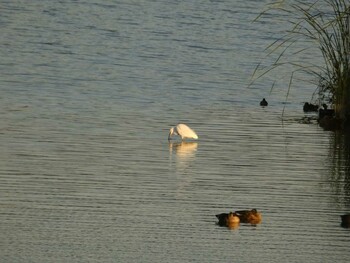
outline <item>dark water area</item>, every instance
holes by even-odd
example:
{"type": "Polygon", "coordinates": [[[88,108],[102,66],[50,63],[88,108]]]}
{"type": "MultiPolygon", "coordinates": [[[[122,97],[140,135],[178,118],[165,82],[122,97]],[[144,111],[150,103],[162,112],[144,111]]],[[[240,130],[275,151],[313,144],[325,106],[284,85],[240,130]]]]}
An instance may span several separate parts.
{"type": "Polygon", "coordinates": [[[310,83],[291,90],[287,101],[288,72],[281,70],[248,87],[252,73],[263,56],[263,49],[287,29],[277,17],[252,23],[268,1],[95,1],[80,2],[53,1],[5,2],[1,3],[0,76],[0,262],[294,262],[348,262],[350,230],[340,226],[340,215],[350,212],[349,133],[324,131],[315,123],[306,124],[301,121],[305,116],[302,107],[316,88],[310,83]],[[262,223],[255,226],[242,223],[235,229],[216,226],[216,214],[230,211],[255,208],[262,212],[262,223]],[[180,122],[186,123],[197,132],[200,140],[193,142],[167,141],[169,128],[180,122]],[[269,107],[260,107],[259,102],[264,96],[269,103],[269,107]],[[271,84],[278,75],[279,80],[271,93],[271,84]]]}

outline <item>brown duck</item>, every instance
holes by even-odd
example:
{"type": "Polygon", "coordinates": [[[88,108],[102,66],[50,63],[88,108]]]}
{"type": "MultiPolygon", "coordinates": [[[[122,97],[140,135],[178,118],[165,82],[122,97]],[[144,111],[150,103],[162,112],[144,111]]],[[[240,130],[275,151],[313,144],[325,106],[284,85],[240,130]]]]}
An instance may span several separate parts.
{"type": "Polygon", "coordinates": [[[262,219],[262,214],[255,209],[251,209],[253,210],[245,210],[235,211],[235,214],[239,217],[240,221],[240,222],[244,223],[257,224],[261,223],[262,219]]]}
{"type": "Polygon", "coordinates": [[[226,226],[230,228],[234,228],[239,224],[240,220],[239,216],[235,213],[231,212],[229,213],[225,213],[217,214],[216,216],[218,219],[219,220],[217,224],[221,226],[226,226]]]}

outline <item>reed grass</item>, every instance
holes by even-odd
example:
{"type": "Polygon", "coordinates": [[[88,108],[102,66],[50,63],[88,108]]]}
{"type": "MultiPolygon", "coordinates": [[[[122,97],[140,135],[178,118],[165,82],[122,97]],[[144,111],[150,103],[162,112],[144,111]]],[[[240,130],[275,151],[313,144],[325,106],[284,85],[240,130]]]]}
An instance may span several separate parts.
{"type": "MultiPolygon", "coordinates": [[[[331,104],[335,111],[336,117],[343,120],[350,119],[350,4],[349,0],[317,0],[310,3],[305,3],[305,1],[276,1],[267,6],[266,10],[260,13],[256,20],[261,19],[265,15],[272,12],[277,12],[285,16],[291,29],[265,49],[269,51],[267,56],[277,53],[277,57],[269,66],[264,68],[261,73],[260,62],[254,71],[251,84],[260,78],[274,70],[275,68],[288,65],[292,67],[287,95],[287,100],[295,75],[300,71],[310,73],[318,78],[318,82],[316,92],[323,104],[328,99],[327,103],[331,104]],[[312,45],[316,45],[321,53],[323,60],[323,65],[314,65],[302,60],[297,61],[293,61],[293,55],[287,52],[292,47],[297,43],[306,40],[312,45]]],[[[294,51],[294,55],[305,52],[308,49],[302,48],[294,51]]]]}

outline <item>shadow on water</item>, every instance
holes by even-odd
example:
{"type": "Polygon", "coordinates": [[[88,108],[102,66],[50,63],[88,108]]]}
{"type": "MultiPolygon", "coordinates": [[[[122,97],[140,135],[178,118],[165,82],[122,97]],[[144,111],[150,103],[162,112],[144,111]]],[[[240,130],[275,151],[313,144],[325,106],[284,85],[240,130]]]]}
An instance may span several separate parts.
{"type": "Polygon", "coordinates": [[[332,135],[330,142],[331,143],[329,155],[330,159],[330,181],[332,184],[332,189],[337,197],[339,203],[343,205],[346,209],[350,209],[350,133],[348,129],[344,131],[335,131],[332,135]],[[343,197],[343,200],[340,198],[343,197]]]}

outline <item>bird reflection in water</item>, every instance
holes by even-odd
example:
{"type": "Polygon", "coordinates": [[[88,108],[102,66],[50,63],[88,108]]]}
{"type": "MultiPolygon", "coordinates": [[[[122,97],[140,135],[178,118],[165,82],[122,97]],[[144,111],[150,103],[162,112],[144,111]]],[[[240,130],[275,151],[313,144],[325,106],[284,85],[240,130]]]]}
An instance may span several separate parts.
{"type": "Polygon", "coordinates": [[[184,141],[180,142],[174,142],[176,143],[169,142],[169,151],[171,152],[175,151],[176,154],[178,158],[184,161],[184,160],[192,158],[195,156],[195,152],[197,151],[198,143],[196,142],[187,142],[184,141]]]}
{"type": "Polygon", "coordinates": [[[197,142],[187,142],[183,141],[181,142],[177,142],[175,143],[169,142],[169,148],[170,156],[172,156],[172,152],[176,154],[176,165],[178,169],[183,169],[187,168],[190,163],[195,159],[195,154],[197,150],[198,144],[197,142]]]}
{"type": "Polygon", "coordinates": [[[170,160],[171,166],[173,163],[173,156],[175,157],[176,171],[176,176],[178,181],[177,186],[176,196],[178,197],[182,196],[187,193],[186,188],[191,184],[193,173],[191,169],[191,164],[195,160],[198,143],[196,142],[187,142],[183,141],[181,142],[169,142],[169,148],[170,160]]]}

